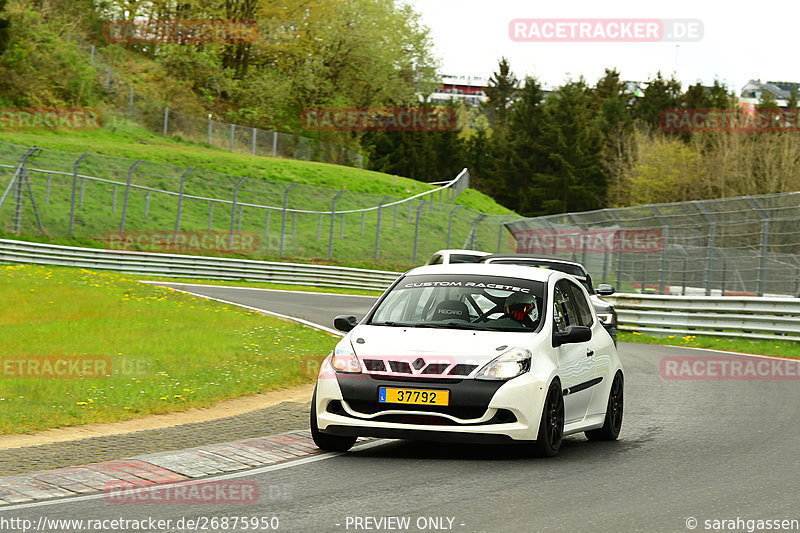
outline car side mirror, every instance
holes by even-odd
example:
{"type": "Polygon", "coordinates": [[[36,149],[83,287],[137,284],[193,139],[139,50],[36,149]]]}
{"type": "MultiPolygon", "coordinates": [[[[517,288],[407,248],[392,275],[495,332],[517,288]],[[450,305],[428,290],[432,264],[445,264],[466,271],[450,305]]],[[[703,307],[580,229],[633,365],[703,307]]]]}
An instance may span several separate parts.
{"type": "Polygon", "coordinates": [[[349,315],[339,315],[334,318],[333,324],[335,328],[340,331],[347,332],[351,331],[358,323],[358,321],[355,316],[349,315]]]}
{"type": "Polygon", "coordinates": [[[592,339],[592,333],[590,328],[586,326],[570,326],[563,332],[555,331],[553,339],[553,343],[554,347],[560,346],[565,344],[586,342],[592,339]]]}
{"type": "Polygon", "coordinates": [[[612,285],[606,284],[601,284],[596,288],[596,292],[598,295],[607,296],[614,294],[615,289],[612,285]]]}

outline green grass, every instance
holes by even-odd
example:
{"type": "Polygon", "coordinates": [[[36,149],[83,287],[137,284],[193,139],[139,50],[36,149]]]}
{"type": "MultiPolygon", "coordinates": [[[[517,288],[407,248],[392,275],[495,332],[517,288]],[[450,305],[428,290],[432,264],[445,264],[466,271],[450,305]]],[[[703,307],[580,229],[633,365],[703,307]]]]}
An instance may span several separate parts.
{"type": "MultiPolygon", "coordinates": [[[[287,181],[314,186],[298,186],[289,195],[289,208],[328,212],[337,189],[348,190],[337,202],[337,210],[359,209],[377,205],[383,197],[403,198],[434,188],[424,183],[350,167],[238,154],[155,136],[136,126],[127,125],[111,130],[64,132],[3,132],[0,139],[20,145],[36,145],[59,152],[42,152],[34,158],[36,168],[70,171],[76,158],[61,151],[87,152],[146,159],[137,169],[133,183],[163,190],[178,191],[183,168],[162,166],[167,163],[198,167],[186,182],[186,194],[210,198],[230,198],[238,176],[250,176],[239,193],[238,202],[281,207],[287,181]]],[[[479,211],[503,215],[512,213],[476,190],[465,190],[459,196],[457,206],[440,201],[438,194],[423,207],[419,201],[383,209],[380,230],[380,254],[375,258],[378,212],[337,214],[333,234],[333,253],[329,259],[331,216],[310,213],[290,214],[284,222],[281,210],[271,210],[267,224],[267,209],[245,207],[235,228],[258,236],[258,246],[253,250],[240,251],[238,256],[256,259],[313,262],[400,271],[424,262],[435,250],[447,247],[447,235],[452,234],[450,248],[462,248],[479,211]],[[416,259],[413,254],[415,235],[419,235],[416,259]],[[286,231],[281,255],[281,230],[285,225],[286,231]],[[417,229],[417,213],[422,221],[417,229]]],[[[14,232],[14,199],[7,200],[0,213],[0,237],[92,247],[107,247],[106,235],[119,231],[126,187],[86,180],[84,205],[76,207],[74,235],[67,234],[72,192],[72,176],[53,175],[48,199],[46,175],[32,172],[31,183],[45,230],[40,232],[27,198],[23,204],[22,231],[14,232]]],[[[140,189],[131,189],[124,224],[127,232],[173,231],[176,223],[177,197],[152,193],[149,198],[140,189]]],[[[231,207],[216,203],[210,228],[208,201],[186,198],[183,204],[181,231],[229,232],[231,225],[231,207]]],[[[115,161],[91,156],[82,163],[81,172],[125,183],[130,160],[115,161]]],[[[511,250],[508,232],[497,225],[500,215],[477,227],[477,248],[495,252],[500,237],[501,252],[511,250]]],[[[0,189],[4,189],[13,172],[0,168],[0,189]]],[[[5,149],[5,160],[15,160],[20,156],[5,149]]]]}
{"type": "MultiPolygon", "coordinates": [[[[353,192],[406,197],[436,188],[424,182],[373,171],[333,164],[240,154],[178,139],[158,136],[137,125],[124,121],[115,121],[99,130],[72,131],[52,130],[26,131],[0,131],[0,141],[29,147],[35,145],[48,150],[81,154],[86,152],[118,158],[144,159],[148,161],[188,167],[194,167],[227,174],[283,182],[290,182],[353,192]]],[[[512,214],[510,210],[498,204],[491,198],[475,190],[468,190],[459,195],[457,204],[491,214],[512,214]]],[[[435,176],[431,181],[450,179],[456,176],[435,176]]]]}
{"type": "Polygon", "coordinates": [[[314,374],[306,370],[304,360],[327,355],[338,339],[323,332],[240,308],[137,282],[128,276],[79,269],[19,265],[0,267],[0,293],[7,304],[0,308],[0,352],[3,362],[0,374],[0,434],[22,433],[54,427],[113,421],[210,405],[221,400],[311,382],[314,374]],[[46,358],[88,361],[108,370],[107,377],[62,379],[42,377],[46,358]],[[20,361],[38,361],[39,369],[22,362],[35,376],[18,377],[20,361]]]}
{"type": "Polygon", "coordinates": [[[731,339],[727,338],[701,335],[697,336],[676,334],[668,336],[654,336],[637,332],[619,332],[617,341],[645,344],[653,344],[712,349],[743,353],[793,358],[800,358],[800,342],[775,340],[761,340],[731,339]]]}

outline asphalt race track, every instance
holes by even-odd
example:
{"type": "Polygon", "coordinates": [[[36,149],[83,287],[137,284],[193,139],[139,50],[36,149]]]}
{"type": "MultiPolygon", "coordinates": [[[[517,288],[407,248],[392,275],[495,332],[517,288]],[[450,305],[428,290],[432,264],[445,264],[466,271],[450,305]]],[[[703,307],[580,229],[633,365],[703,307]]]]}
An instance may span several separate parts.
{"type": "MultiPolygon", "coordinates": [[[[378,440],[344,454],[327,454],[227,476],[257,483],[260,496],[255,504],[111,504],[98,495],[0,508],[0,519],[25,518],[37,523],[40,518],[145,519],[149,517],[173,520],[172,526],[158,531],[184,531],[191,528],[174,526],[179,519],[237,517],[278,517],[280,531],[511,531],[720,531],[720,524],[711,520],[738,520],[739,531],[748,531],[748,520],[800,520],[800,461],[796,460],[800,437],[800,391],[797,380],[668,380],[661,377],[659,363],[664,356],[707,356],[715,353],[669,347],[623,344],[619,347],[626,373],[625,410],[621,440],[611,443],[588,442],[582,435],[567,438],[558,457],[551,459],[529,459],[523,447],[446,445],[378,440]]],[[[346,296],[173,285],[178,288],[330,325],[335,314],[351,313],[360,317],[370,308],[370,299],[346,296]]],[[[733,530],[737,523],[727,522],[725,530],[733,530]]]]}

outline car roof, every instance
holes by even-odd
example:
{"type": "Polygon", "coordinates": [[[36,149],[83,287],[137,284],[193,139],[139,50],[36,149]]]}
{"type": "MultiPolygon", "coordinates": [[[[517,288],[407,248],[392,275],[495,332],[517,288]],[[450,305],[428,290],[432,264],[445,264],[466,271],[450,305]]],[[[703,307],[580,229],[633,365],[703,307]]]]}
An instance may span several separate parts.
{"type": "Polygon", "coordinates": [[[570,265],[581,269],[582,271],[586,272],[585,267],[580,263],[572,261],[554,258],[543,257],[532,254],[491,254],[482,258],[482,262],[490,261],[496,259],[510,259],[534,262],[570,265]]]}
{"type": "Polygon", "coordinates": [[[559,271],[546,269],[538,269],[520,265],[506,265],[475,263],[459,263],[455,264],[433,265],[419,266],[405,273],[409,276],[414,275],[449,274],[497,276],[547,282],[549,278],[559,275],[567,275],[559,271]]]}
{"type": "Polygon", "coordinates": [[[437,251],[432,255],[441,254],[463,254],[479,256],[483,256],[490,255],[490,252],[481,251],[477,250],[459,249],[443,249],[437,251]]]}

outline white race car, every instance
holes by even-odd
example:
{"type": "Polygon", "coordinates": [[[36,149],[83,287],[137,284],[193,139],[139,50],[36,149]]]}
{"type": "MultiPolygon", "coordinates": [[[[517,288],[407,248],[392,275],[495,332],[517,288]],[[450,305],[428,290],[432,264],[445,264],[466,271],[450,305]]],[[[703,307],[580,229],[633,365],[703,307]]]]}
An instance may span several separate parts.
{"type": "Polygon", "coordinates": [[[337,316],[333,325],[347,333],[323,363],[313,396],[310,422],[313,439],[322,450],[347,451],[360,436],[456,442],[528,442],[537,456],[557,455],[564,436],[584,431],[589,440],[614,440],[620,433],[623,410],[623,371],[614,343],[598,319],[584,287],[569,275],[559,271],[507,265],[458,264],[419,267],[404,274],[388,289],[359,324],[353,316],[337,316]]]}

